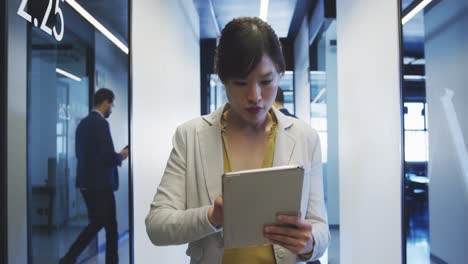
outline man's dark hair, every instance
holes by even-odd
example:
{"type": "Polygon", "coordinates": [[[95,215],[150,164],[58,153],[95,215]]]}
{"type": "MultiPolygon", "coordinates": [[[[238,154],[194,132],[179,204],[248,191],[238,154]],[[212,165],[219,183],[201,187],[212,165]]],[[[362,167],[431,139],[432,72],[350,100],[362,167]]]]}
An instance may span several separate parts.
{"type": "Polygon", "coordinates": [[[276,96],[275,101],[276,102],[280,102],[278,103],[284,104],[284,93],[281,87],[278,87],[276,96]]]}
{"type": "Polygon", "coordinates": [[[278,73],[281,74],[285,72],[285,62],[280,42],[276,34],[269,24],[257,17],[243,17],[234,19],[227,24],[222,31],[218,46],[215,55],[215,68],[218,75],[223,82],[230,79],[245,78],[259,63],[264,55],[269,56],[275,66],[278,73]]]}
{"type": "Polygon", "coordinates": [[[101,88],[95,93],[93,101],[94,101],[94,107],[96,107],[102,104],[103,102],[108,101],[109,103],[113,103],[115,96],[114,98],[114,93],[110,90],[105,88],[101,88]]]}

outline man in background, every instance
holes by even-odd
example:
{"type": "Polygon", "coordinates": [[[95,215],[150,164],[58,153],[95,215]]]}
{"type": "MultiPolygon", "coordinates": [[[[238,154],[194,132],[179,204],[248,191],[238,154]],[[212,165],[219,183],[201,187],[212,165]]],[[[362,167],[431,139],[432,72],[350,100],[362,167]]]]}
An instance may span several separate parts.
{"type": "Polygon", "coordinates": [[[87,207],[89,223],[86,228],[82,231],[65,256],[60,260],[60,264],[75,263],[78,257],[86,247],[95,237],[100,230],[104,227],[106,234],[106,264],[118,263],[118,233],[116,215],[116,209],[114,193],[118,188],[119,183],[117,166],[121,166],[122,161],[128,157],[128,147],[126,147],[118,153],[115,152],[107,118],[111,115],[114,101],[114,95],[112,91],[104,88],[97,91],[94,96],[94,108],[92,112],[79,123],[76,132],[76,156],[78,161],[77,170],[76,186],[81,192],[87,207]]]}
{"type": "Polygon", "coordinates": [[[289,112],[287,108],[284,107],[284,93],[281,87],[278,87],[277,93],[274,104],[275,107],[284,114],[292,117],[297,118],[296,116],[289,112]]]}

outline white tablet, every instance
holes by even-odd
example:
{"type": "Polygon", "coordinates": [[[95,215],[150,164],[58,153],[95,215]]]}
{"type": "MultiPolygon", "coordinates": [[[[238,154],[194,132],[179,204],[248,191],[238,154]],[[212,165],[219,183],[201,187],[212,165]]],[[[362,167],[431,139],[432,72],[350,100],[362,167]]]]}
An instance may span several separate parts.
{"type": "Polygon", "coordinates": [[[234,248],[269,244],[268,240],[263,237],[263,227],[267,224],[276,223],[276,214],[281,213],[291,215],[297,215],[300,210],[304,218],[306,212],[309,192],[309,181],[302,167],[295,165],[234,172],[224,174],[222,178],[223,198],[223,224],[224,248],[234,248]]]}

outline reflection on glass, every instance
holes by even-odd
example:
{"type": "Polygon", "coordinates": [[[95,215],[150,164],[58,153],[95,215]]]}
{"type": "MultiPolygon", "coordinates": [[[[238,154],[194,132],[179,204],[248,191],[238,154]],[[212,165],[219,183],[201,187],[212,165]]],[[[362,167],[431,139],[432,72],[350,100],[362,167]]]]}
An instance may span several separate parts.
{"type": "Polygon", "coordinates": [[[310,123],[313,128],[317,130],[320,139],[322,154],[324,184],[325,190],[325,200],[327,205],[328,219],[332,240],[329,248],[326,254],[320,259],[321,263],[339,263],[339,208],[338,171],[337,155],[338,157],[337,132],[338,117],[337,114],[337,79],[336,74],[337,70],[336,49],[336,24],[334,19],[329,19],[322,27],[321,32],[314,41],[311,51],[316,61],[311,62],[311,71],[309,72],[310,94],[310,109],[311,113],[310,118],[310,123]]]}
{"type": "Polygon", "coordinates": [[[280,86],[283,91],[284,99],[284,107],[288,109],[289,113],[294,114],[295,114],[295,105],[293,81],[293,72],[291,71],[285,71],[284,75],[281,78],[279,84],[279,88],[280,86]]]}
{"type": "MultiPolygon", "coordinates": [[[[32,23],[28,24],[30,28],[28,64],[29,62],[28,109],[28,167],[29,189],[28,208],[30,245],[29,250],[30,263],[58,263],[59,257],[63,256],[80,231],[87,225],[88,219],[86,207],[80,192],[75,186],[77,160],[75,154],[75,133],[77,125],[91,110],[90,94],[102,87],[107,87],[113,90],[118,99],[115,113],[109,121],[111,128],[117,130],[113,132],[115,148],[120,148],[128,144],[128,55],[115,45],[66,2],[59,2],[64,20],[64,36],[60,41],[32,23]]],[[[126,44],[128,37],[128,0],[112,1],[108,0],[100,1],[98,5],[92,1],[75,1],[126,44]],[[117,7],[124,8],[112,14],[105,9],[117,7]]],[[[129,195],[128,176],[128,165],[120,167],[120,189],[115,193],[117,202],[119,233],[121,238],[120,263],[129,263],[129,244],[128,239],[129,225],[128,199],[129,195]]],[[[104,234],[100,234],[88,247],[79,259],[79,263],[104,263],[103,248],[105,241],[104,234]]],[[[33,19],[45,14],[49,1],[39,0],[28,2],[27,10],[33,19]]],[[[44,23],[50,28],[61,28],[61,18],[52,16],[56,11],[52,8],[49,20],[44,23]]]]}
{"type": "MultiPolygon", "coordinates": [[[[326,84],[327,86],[326,71],[311,71],[310,74],[311,98],[311,118],[310,122],[312,126],[316,129],[319,134],[321,144],[322,148],[322,162],[325,163],[327,162],[327,149],[328,141],[326,140],[327,128],[327,121],[326,84]]],[[[325,53],[325,50],[321,51],[325,53]]]]}
{"type": "MultiPolygon", "coordinates": [[[[428,214],[428,181],[415,181],[415,179],[422,178],[428,179],[427,175],[428,155],[428,132],[426,118],[425,67],[424,48],[423,44],[424,40],[424,17],[420,11],[403,26],[403,55],[404,73],[403,71],[404,139],[405,175],[404,179],[405,185],[404,200],[406,248],[406,259],[407,263],[429,263],[429,234],[428,227],[429,223],[428,214]]],[[[413,10],[415,6],[416,2],[403,0],[402,3],[402,10],[413,10]]]]}
{"type": "Polygon", "coordinates": [[[425,115],[424,110],[425,108],[423,103],[419,103],[405,102],[404,104],[405,110],[404,119],[405,129],[408,130],[423,130],[426,128],[425,121],[425,115]]]}
{"type": "Polygon", "coordinates": [[[210,112],[212,112],[222,105],[227,102],[227,97],[226,93],[225,88],[222,82],[219,78],[217,74],[210,74],[210,112]]]}
{"type": "MultiPolygon", "coordinates": [[[[424,38],[424,17],[420,11],[403,26],[403,55],[404,73],[403,71],[404,139],[405,175],[404,179],[405,185],[404,200],[406,248],[407,255],[406,258],[407,263],[429,263],[428,200],[428,181],[415,181],[415,179],[422,178],[427,179],[428,144],[427,135],[428,131],[425,117],[426,113],[425,108],[426,99],[425,86],[425,77],[424,38]]],[[[413,10],[415,6],[416,2],[404,0],[402,3],[402,10],[413,10]]]]}
{"type": "Polygon", "coordinates": [[[405,139],[405,161],[410,163],[413,162],[428,162],[428,147],[427,126],[425,110],[426,108],[424,102],[404,102],[404,117],[405,139]]]}
{"type": "Polygon", "coordinates": [[[458,153],[467,153],[465,144],[468,140],[467,119],[460,117],[468,111],[466,107],[468,75],[466,75],[468,47],[466,40],[468,36],[468,2],[453,0],[439,1],[401,0],[402,17],[407,19],[402,20],[403,88],[404,119],[405,187],[404,198],[406,253],[406,263],[466,263],[468,259],[466,247],[468,196],[468,188],[465,184],[462,167],[466,167],[465,159],[460,159],[458,153]],[[446,111],[446,90],[454,94],[450,99],[450,113],[446,111]],[[457,127],[457,133],[453,135],[453,127],[457,127]]]}
{"type": "Polygon", "coordinates": [[[413,131],[405,131],[405,162],[428,162],[427,141],[427,131],[413,131]]]}

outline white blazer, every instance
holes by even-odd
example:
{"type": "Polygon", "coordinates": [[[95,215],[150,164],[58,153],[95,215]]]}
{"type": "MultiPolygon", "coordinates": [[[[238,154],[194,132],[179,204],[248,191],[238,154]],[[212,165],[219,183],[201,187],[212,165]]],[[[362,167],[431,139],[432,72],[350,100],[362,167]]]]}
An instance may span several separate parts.
{"type": "MultiPolygon", "coordinates": [[[[221,192],[221,177],[224,172],[222,143],[220,121],[224,105],[214,112],[187,122],[178,127],[173,138],[173,147],[163,176],[145,221],[148,236],[154,244],[160,246],[190,243],[186,252],[191,259],[191,263],[216,264],[222,262],[223,250],[223,239],[220,230],[214,229],[210,224],[207,217],[208,209],[221,192]]],[[[315,260],[322,256],[328,246],[330,238],[324,201],[320,142],[317,132],[301,120],[286,116],[273,107],[274,114],[277,118],[278,126],[273,165],[278,166],[295,164],[304,166],[306,173],[310,173],[310,192],[307,209],[306,220],[312,223],[312,233],[315,240],[315,246],[311,260],[315,260]]],[[[277,264],[303,263],[295,254],[280,246],[274,244],[274,251],[277,264]]]]}

